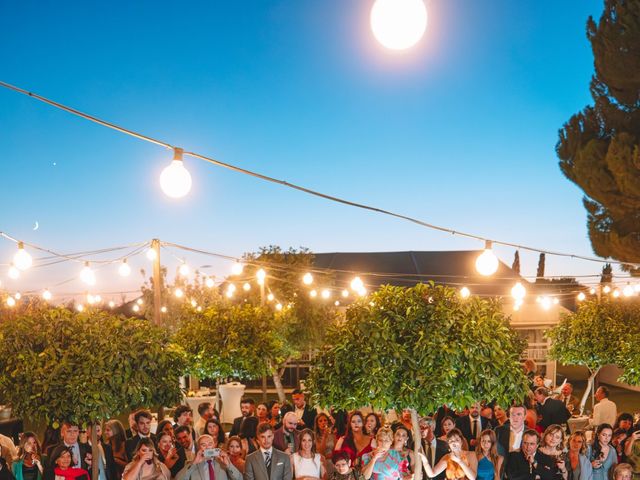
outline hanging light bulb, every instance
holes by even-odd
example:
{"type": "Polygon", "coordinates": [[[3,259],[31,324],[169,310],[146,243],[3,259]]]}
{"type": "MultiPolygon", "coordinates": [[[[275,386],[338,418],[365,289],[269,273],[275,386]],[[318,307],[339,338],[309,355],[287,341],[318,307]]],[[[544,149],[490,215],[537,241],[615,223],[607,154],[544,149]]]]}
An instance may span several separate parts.
{"type": "Polygon", "coordinates": [[[190,271],[190,269],[188,265],[183,261],[180,266],[179,269],[179,274],[184,277],[186,277],[189,275],[190,271]]]}
{"type": "Polygon", "coordinates": [[[176,288],[174,291],[174,295],[178,298],[182,298],[184,294],[183,290],[180,288],[176,288]]]}
{"type": "Polygon", "coordinates": [[[265,270],[261,269],[259,269],[256,273],[257,281],[259,285],[264,285],[266,274],[265,270]]]}
{"type": "Polygon", "coordinates": [[[336,307],[340,306],[340,301],[336,300],[334,303],[334,304],[336,307]]]}
{"type": "Polygon", "coordinates": [[[619,289],[615,289],[612,294],[614,298],[618,298],[620,295],[620,291],[619,289]]]}
{"type": "Polygon", "coordinates": [[[139,305],[143,305],[144,302],[142,298],[138,298],[140,299],[137,299],[136,303],[139,305]]]}
{"type": "Polygon", "coordinates": [[[15,267],[22,271],[26,270],[32,266],[32,258],[30,254],[24,249],[24,242],[18,242],[18,251],[14,255],[13,259],[13,263],[15,267]]]}
{"type": "Polygon", "coordinates": [[[243,285],[243,290],[246,292],[250,291],[251,287],[250,283],[249,282],[245,282],[243,285]]]}
{"type": "Polygon", "coordinates": [[[76,306],[76,310],[79,312],[83,312],[84,310],[84,305],[82,304],[77,304],[76,306]]]}
{"type": "Polygon", "coordinates": [[[14,280],[18,279],[20,276],[20,271],[18,268],[17,269],[13,263],[11,263],[8,270],[8,277],[14,280]]]}
{"type": "Polygon", "coordinates": [[[326,289],[323,289],[321,293],[322,298],[325,299],[329,299],[331,295],[331,294],[330,290],[326,289]]]}
{"type": "Polygon", "coordinates": [[[161,313],[165,313],[167,312],[167,308],[166,306],[162,306],[161,309],[161,313]]]}
{"type": "Polygon", "coordinates": [[[139,305],[135,304],[134,304],[132,308],[133,311],[135,312],[139,312],[140,308],[139,305]]]}
{"type": "Polygon", "coordinates": [[[313,282],[313,275],[310,273],[305,273],[305,275],[303,277],[303,283],[306,285],[311,285],[313,282]]]}
{"type": "Polygon", "coordinates": [[[202,306],[197,306],[196,309],[197,312],[202,312],[202,306]]]}
{"type": "Polygon", "coordinates": [[[120,275],[124,277],[126,277],[130,275],[131,271],[131,269],[127,262],[127,259],[125,258],[120,265],[118,269],[120,275]]]}
{"type": "Polygon", "coordinates": [[[232,266],[231,270],[233,275],[239,275],[243,273],[243,271],[244,267],[242,263],[238,262],[235,262],[232,266]]]}
{"type": "Polygon", "coordinates": [[[48,301],[52,299],[52,295],[50,291],[47,289],[45,289],[42,294],[42,298],[46,301],[48,301]]]}
{"type": "Polygon", "coordinates": [[[585,296],[584,292],[580,292],[577,296],[577,300],[580,301],[584,301],[586,298],[586,294],[585,296]]]}
{"type": "Polygon", "coordinates": [[[209,277],[207,277],[205,281],[205,285],[209,288],[213,288],[215,284],[213,278],[209,277]]]}
{"type": "Polygon", "coordinates": [[[11,296],[9,296],[6,301],[7,306],[10,307],[14,307],[16,304],[16,300],[11,296]]]}
{"type": "Polygon", "coordinates": [[[195,299],[192,299],[190,303],[191,303],[192,307],[195,307],[193,308],[197,307],[197,303],[195,299]]]}
{"type": "Polygon", "coordinates": [[[281,311],[283,307],[281,303],[277,303],[275,307],[277,311],[281,311]]]}
{"type": "Polygon", "coordinates": [[[317,292],[314,288],[314,290],[311,290],[309,293],[311,297],[312,298],[316,298],[317,296],[317,292]]]}
{"type": "Polygon", "coordinates": [[[274,296],[272,293],[269,293],[267,296],[267,301],[271,302],[272,301],[273,301],[275,297],[274,296]]]}
{"type": "Polygon", "coordinates": [[[363,289],[364,288],[364,284],[360,277],[356,276],[351,282],[350,287],[351,285],[351,289],[357,292],[363,289]]]}
{"type": "Polygon", "coordinates": [[[14,295],[14,297],[16,300],[20,300],[22,296],[20,292],[16,292],[14,295]]]}
{"type": "Polygon", "coordinates": [[[363,297],[367,295],[367,291],[365,287],[363,286],[362,288],[358,289],[356,293],[360,296],[363,297]]]}
{"type": "Polygon", "coordinates": [[[611,292],[611,287],[609,285],[605,285],[603,288],[603,293],[607,294],[611,292]]]}
{"type": "Polygon", "coordinates": [[[174,157],[170,165],[164,168],[160,176],[160,184],[162,189],[166,195],[172,198],[180,198],[186,195],[190,191],[192,184],[191,176],[187,169],[184,167],[183,156],[183,149],[179,148],[174,148],[174,157]]]}
{"type": "Polygon", "coordinates": [[[541,305],[544,310],[548,310],[550,309],[552,305],[552,301],[550,297],[546,297],[546,296],[541,298],[541,305]]]}
{"type": "Polygon", "coordinates": [[[467,287],[465,286],[460,289],[460,296],[464,299],[468,298],[471,294],[470,289],[467,287]]]}
{"type": "Polygon", "coordinates": [[[477,258],[475,263],[476,269],[481,275],[485,276],[489,276],[493,274],[498,270],[499,262],[492,249],[492,242],[488,240],[485,243],[485,248],[483,252],[477,258]]]}
{"type": "Polygon", "coordinates": [[[96,284],[96,279],[94,271],[90,268],[90,266],[89,262],[85,262],[85,264],[83,268],[80,273],[80,279],[86,284],[92,286],[96,284]]]}
{"type": "Polygon", "coordinates": [[[236,287],[233,283],[229,283],[227,287],[227,291],[233,293],[231,294],[235,293],[236,289],[236,287]]]}
{"type": "Polygon", "coordinates": [[[559,304],[559,300],[556,296],[556,298],[553,298],[553,304],[555,305],[559,304]]]}
{"type": "Polygon", "coordinates": [[[113,301],[109,301],[108,306],[111,310],[112,309],[115,307],[115,302],[113,301]]]}
{"type": "Polygon", "coordinates": [[[91,305],[95,303],[95,297],[91,294],[87,294],[86,299],[88,304],[91,305]]]}
{"type": "Polygon", "coordinates": [[[146,256],[148,260],[152,261],[156,260],[157,256],[157,253],[155,249],[153,248],[149,248],[146,252],[146,256]]]}
{"type": "Polygon", "coordinates": [[[634,293],[634,288],[629,284],[628,284],[624,287],[623,291],[623,295],[626,297],[629,297],[633,295],[634,293]]]}
{"type": "Polygon", "coordinates": [[[592,288],[590,288],[589,292],[592,296],[593,295],[596,293],[596,290],[593,286],[592,288]]]}
{"type": "Polygon", "coordinates": [[[345,288],[342,292],[342,296],[343,298],[347,298],[349,295],[349,291],[346,289],[345,288]]]}
{"type": "Polygon", "coordinates": [[[512,297],[516,300],[523,300],[526,294],[526,289],[522,284],[521,282],[518,282],[512,287],[511,292],[512,297]]]}

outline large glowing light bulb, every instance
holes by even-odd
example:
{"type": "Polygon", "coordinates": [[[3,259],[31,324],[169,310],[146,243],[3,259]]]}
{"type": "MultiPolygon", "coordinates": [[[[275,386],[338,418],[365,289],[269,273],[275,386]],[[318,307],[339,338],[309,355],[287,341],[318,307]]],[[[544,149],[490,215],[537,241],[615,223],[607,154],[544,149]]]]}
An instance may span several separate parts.
{"type": "Polygon", "coordinates": [[[351,289],[357,292],[362,291],[360,290],[364,289],[364,284],[360,277],[356,276],[351,282],[350,287],[351,285],[351,289]]]}
{"type": "Polygon", "coordinates": [[[7,306],[9,307],[13,307],[16,305],[16,301],[13,297],[9,296],[6,301],[7,306]]]}
{"type": "Polygon", "coordinates": [[[31,267],[33,262],[31,256],[24,248],[24,242],[18,242],[18,251],[14,255],[13,259],[13,263],[18,270],[24,271],[31,267]]]}
{"type": "Polygon", "coordinates": [[[190,272],[190,269],[187,263],[183,261],[179,267],[179,274],[184,277],[188,276],[190,272]]]}
{"type": "Polygon", "coordinates": [[[243,290],[247,292],[250,291],[251,287],[250,283],[246,282],[243,285],[243,290]]]}
{"type": "Polygon", "coordinates": [[[324,299],[328,299],[331,297],[331,293],[330,290],[326,289],[323,289],[321,293],[322,298],[324,299]]]}
{"type": "Polygon", "coordinates": [[[215,284],[213,278],[209,277],[207,277],[205,281],[205,285],[209,288],[213,288],[215,284]]]}
{"type": "Polygon", "coordinates": [[[237,262],[233,264],[231,269],[233,275],[239,275],[243,273],[243,271],[244,267],[242,263],[238,262],[237,262]]]}
{"type": "Polygon", "coordinates": [[[46,301],[50,301],[52,299],[52,295],[50,291],[47,289],[45,289],[42,294],[42,298],[46,301]]]}
{"type": "Polygon", "coordinates": [[[625,297],[629,297],[633,295],[634,293],[634,289],[631,285],[627,284],[624,288],[623,290],[623,294],[625,297]]]}
{"type": "Polygon", "coordinates": [[[584,292],[580,292],[577,296],[577,300],[580,301],[584,301],[586,298],[586,296],[584,292]]]}
{"type": "Polygon", "coordinates": [[[146,256],[148,259],[148,260],[152,261],[156,260],[157,256],[157,253],[155,249],[153,248],[149,248],[146,252],[146,256]]]}
{"type": "Polygon", "coordinates": [[[512,287],[511,292],[512,297],[516,300],[523,300],[526,294],[526,289],[522,284],[521,282],[518,282],[512,287]]]}
{"type": "Polygon", "coordinates": [[[89,262],[85,262],[85,264],[83,268],[80,273],[80,279],[86,284],[92,286],[96,284],[96,279],[94,271],[90,268],[89,262]]]}
{"type": "Polygon", "coordinates": [[[371,9],[370,22],[371,28],[376,39],[385,47],[394,50],[404,50],[415,45],[423,37],[427,24],[427,11],[423,0],[377,0],[371,9]]]}
{"type": "Polygon", "coordinates": [[[170,165],[164,168],[160,176],[160,184],[162,189],[166,195],[172,198],[180,198],[186,195],[190,191],[192,184],[191,176],[187,169],[184,167],[183,156],[183,149],[179,148],[174,148],[174,157],[170,165]]]}
{"type": "Polygon", "coordinates": [[[310,273],[306,273],[303,277],[303,283],[306,285],[311,285],[313,282],[313,275],[310,273]]]}
{"type": "Polygon", "coordinates": [[[10,278],[14,280],[19,278],[20,276],[20,270],[16,268],[16,267],[12,262],[10,265],[7,273],[9,277],[10,278]]]}
{"type": "Polygon", "coordinates": [[[467,287],[465,286],[461,288],[460,292],[460,296],[464,299],[468,298],[471,294],[470,289],[467,287]]]}
{"type": "Polygon", "coordinates": [[[498,270],[499,262],[492,249],[492,245],[491,241],[486,241],[485,245],[485,249],[482,254],[478,256],[475,263],[476,269],[481,275],[485,276],[489,276],[493,274],[498,270]]]}
{"type": "Polygon", "coordinates": [[[183,290],[180,288],[176,288],[174,291],[174,295],[178,298],[182,298],[184,294],[183,290]]]}
{"type": "Polygon", "coordinates": [[[264,285],[265,280],[266,276],[266,272],[262,269],[260,269],[256,272],[257,282],[260,285],[264,285]]]}
{"type": "Polygon", "coordinates": [[[130,275],[131,271],[131,269],[127,262],[127,259],[124,259],[122,263],[120,265],[118,269],[119,274],[124,277],[126,277],[130,275]]]}

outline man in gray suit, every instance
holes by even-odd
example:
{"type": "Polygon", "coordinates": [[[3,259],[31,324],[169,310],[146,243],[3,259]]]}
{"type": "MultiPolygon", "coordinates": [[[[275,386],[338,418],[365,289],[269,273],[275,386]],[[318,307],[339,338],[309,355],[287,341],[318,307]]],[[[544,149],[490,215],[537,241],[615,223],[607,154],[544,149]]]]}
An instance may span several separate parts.
{"type": "Polygon", "coordinates": [[[257,439],[260,449],[246,456],[244,480],[292,480],[292,471],[289,455],[274,448],[273,445],[274,434],[272,426],[268,423],[263,423],[258,426],[257,439]]]}
{"type": "Polygon", "coordinates": [[[196,446],[198,450],[193,461],[187,461],[182,469],[176,476],[176,480],[242,480],[242,475],[231,462],[227,453],[218,449],[214,449],[214,439],[209,435],[203,435],[198,438],[196,446]],[[211,453],[217,454],[214,456],[207,455],[211,453]]]}

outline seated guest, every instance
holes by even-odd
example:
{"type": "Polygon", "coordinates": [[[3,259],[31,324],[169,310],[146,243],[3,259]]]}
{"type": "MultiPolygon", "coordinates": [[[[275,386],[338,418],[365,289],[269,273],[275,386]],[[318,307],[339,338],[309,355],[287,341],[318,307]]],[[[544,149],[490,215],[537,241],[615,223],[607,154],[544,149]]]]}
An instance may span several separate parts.
{"type": "Polygon", "coordinates": [[[43,468],[41,448],[35,433],[29,431],[23,433],[18,450],[17,457],[12,464],[11,469],[16,480],[41,480],[44,472],[43,468]]]}
{"type": "MultiPolygon", "coordinates": [[[[435,437],[435,420],[430,417],[422,417],[419,422],[422,450],[431,467],[433,468],[449,450],[448,443],[445,441],[435,437]]],[[[434,478],[437,480],[444,480],[445,476],[444,472],[434,478]]]]}
{"type": "Polygon", "coordinates": [[[412,452],[413,444],[412,436],[411,434],[404,424],[399,424],[392,430],[394,431],[392,448],[400,453],[402,459],[401,472],[403,478],[413,478],[413,468],[416,463],[413,450],[412,452]]]}
{"type": "Polygon", "coordinates": [[[321,454],[315,452],[315,438],[312,429],[303,429],[300,434],[300,445],[298,451],[293,454],[291,458],[294,479],[303,480],[318,480],[326,478],[326,470],[324,464],[324,459],[321,454]]]}
{"type": "Polygon", "coordinates": [[[613,431],[611,425],[603,423],[597,427],[592,444],[589,448],[587,455],[592,462],[593,470],[593,480],[608,480],[610,471],[617,463],[617,453],[610,443],[613,431]]]}
{"type": "Polygon", "coordinates": [[[246,417],[242,424],[240,430],[239,437],[241,438],[241,442],[245,457],[249,454],[259,449],[259,446],[256,438],[259,421],[256,416],[246,417]]]}
{"type": "Polygon", "coordinates": [[[239,434],[240,428],[243,421],[246,417],[254,416],[255,410],[255,402],[253,398],[247,397],[243,397],[240,402],[241,416],[234,419],[232,427],[230,431],[230,436],[235,436],[239,434]]]}
{"type": "Polygon", "coordinates": [[[162,420],[162,421],[158,423],[156,430],[156,437],[161,433],[167,433],[172,436],[175,441],[175,433],[174,429],[173,424],[170,420],[162,420]]]}
{"type": "Polygon", "coordinates": [[[447,441],[451,452],[444,455],[434,468],[431,468],[428,460],[422,452],[420,453],[423,467],[429,478],[434,478],[444,472],[448,480],[460,480],[464,479],[471,480],[476,480],[477,464],[476,454],[466,451],[464,437],[460,431],[454,428],[447,435],[447,441]]]}
{"type": "Polygon", "coordinates": [[[155,435],[151,433],[152,414],[149,410],[141,409],[134,413],[134,417],[137,433],[125,442],[125,446],[127,457],[130,461],[133,457],[134,452],[137,448],[138,442],[143,438],[150,438],[155,444],[155,435]]]}
{"type": "Polygon", "coordinates": [[[374,412],[371,412],[365,417],[364,432],[374,438],[381,425],[380,417],[374,412]]]}
{"type": "Polygon", "coordinates": [[[49,460],[49,465],[45,471],[44,476],[44,480],[89,480],[89,475],[86,469],[72,466],[73,462],[73,452],[72,448],[63,445],[61,446],[55,447],[49,460]]]}
{"type": "Polygon", "coordinates": [[[237,436],[231,436],[227,441],[226,450],[230,457],[232,464],[243,474],[245,470],[245,457],[243,449],[242,450],[241,439],[237,436]]]}
{"type": "Polygon", "coordinates": [[[349,455],[343,451],[333,452],[332,462],[334,471],[329,475],[328,480],[363,480],[362,475],[354,470],[351,465],[351,461],[349,455]]]}
{"type": "MultiPolygon", "coordinates": [[[[53,457],[56,450],[70,449],[72,456],[72,460],[71,467],[87,470],[89,467],[86,460],[88,453],[91,454],[91,448],[87,443],[78,443],[79,429],[78,425],[68,422],[63,422],[61,429],[61,434],[62,442],[55,446],[53,446],[47,456],[50,460],[53,457]]],[[[58,452],[58,457],[60,452],[58,452]]]]}
{"type": "Polygon", "coordinates": [[[215,449],[214,439],[210,436],[205,434],[198,438],[197,443],[197,452],[193,461],[188,461],[183,469],[177,475],[176,480],[242,480],[242,475],[231,462],[229,455],[224,451],[219,451],[215,457],[210,457],[204,453],[215,449]]]}
{"type": "Polygon", "coordinates": [[[439,431],[442,432],[438,438],[446,442],[447,436],[448,433],[455,428],[455,421],[453,417],[449,416],[444,416],[441,421],[439,431]]]}
{"type": "Polygon", "coordinates": [[[460,430],[467,442],[470,450],[475,449],[481,432],[489,427],[489,423],[488,419],[480,415],[480,404],[476,401],[469,409],[469,414],[458,418],[456,421],[456,428],[460,430]]]}
{"type": "Polygon", "coordinates": [[[277,424],[281,423],[280,408],[280,404],[276,401],[271,401],[267,403],[269,414],[269,422],[275,429],[277,424]]]}
{"type": "Polygon", "coordinates": [[[175,429],[175,434],[176,442],[184,451],[186,460],[192,460],[195,456],[196,452],[195,443],[192,436],[190,427],[184,425],[175,429]]]}
{"type": "Polygon", "coordinates": [[[256,408],[256,417],[258,418],[259,424],[261,423],[265,423],[269,422],[269,411],[268,407],[266,403],[259,403],[256,408]]]}
{"type": "Polygon", "coordinates": [[[568,472],[568,480],[592,480],[592,467],[591,463],[587,457],[587,442],[586,437],[583,431],[577,431],[570,435],[568,442],[568,452],[566,461],[565,461],[568,472]]]}
{"type": "Polygon", "coordinates": [[[331,471],[330,461],[336,441],[335,434],[328,415],[325,413],[319,413],[316,417],[314,431],[316,438],[316,451],[325,457],[325,464],[329,467],[327,471],[331,471]]]}
{"type": "Polygon", "coordinates": [[[126,440],[124,427],[120,421],[113,419],[105,423],[105,452],[106,468],[111,479],[121,479],[124,469],[128,462],[128,457],[126,451],[126,440]]]}
{"type": "Polygon", "coordinates": [[[615,467],[613,475],[613,480],[632,480],[632,468],[630,464],[625,463],[621,463],[615,467]]]}
{"type": "Polygon", "coordinates": [[[174,412],[174,429],[177,429],[178,427],[185,426],[189,427],[192,436],[195,443],[196,436],[195,431],[193,428],[193,423],[192,410],[189,406],[185,405],[179,405],[174,412]]]}
{"type": "Polygon", "coordinates": [[[136,449],[133,453],[132,460],[125,468],[123,475],[122,480],[171,480],[171,474],[168,468],[162,463],[158,459],[153,441],[149,437],[141,438],[138,443],[136,449]]]}
{"type": "Polygon", "coordinates": [[[529,429],[524,432],[522,437],[521,450],[509,453],[507,461],[507,468],[506,475],[509,480],[567,480],[568,478],[564,462],[556,463],[554,458],[544,454],[538,450],[539,437],[537,431],[529,429]]]}
{"type": "Polygon", "coordinates": [[[347,423],[347,430],[345,435],[338,440],[335,447],[335,451],[343,450],[347,452],[351,460],[352,465],[357,465],[359,460],[363,455],[372,451],[372,438],[368,435],[364,433],[364,419],[361,412],[354,410],[351,414],[347,423]]]}
{"type": "Polygon", "coordinates": [[[216,412],[212,403],[210,402],[203,402],[198,405],[198,412],[200,417],[193,427],[195,432],[196,436],[201,436],[204,432],[205,423],[209,420],[214,418],[218,418],[217,412],[216,412]]]}

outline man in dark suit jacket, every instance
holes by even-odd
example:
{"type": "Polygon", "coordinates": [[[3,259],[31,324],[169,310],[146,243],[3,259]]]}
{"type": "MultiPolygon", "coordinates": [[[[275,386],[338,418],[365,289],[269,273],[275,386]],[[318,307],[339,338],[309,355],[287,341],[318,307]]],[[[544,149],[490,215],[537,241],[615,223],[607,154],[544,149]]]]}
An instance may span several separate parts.
{"type": "Polygon", "coordinates": [[[469,415],[459,417],[456,421],[456,426],[461,432],[467,441],[470,451],[474,450],[481,432],[488,427],[488,420],[480,415],[480,404],[475,402],[469,409],[469,415]]]}
{"type": "Polygon", "coordinates": [[[298,421],[297,429],[302,430],[306,428],[314,430],[315,425],[315,420],[317,413],[316,409],[309,406],[306,402],[304,393],[299,389],[294,389],[292,393],[292,399],[298,421]]]}
{"type": "Polygon", "coordinates": [[[571,415],[566,406],[562,401],[550,398],[548,389],[544,387],[538,387],[534,392],[534,397],[538,405],[537,409],[542,418],[539,422],[539,424],[544,431],[549,425],[556,424],[561,425],[565,424],[571,415]]]}
{"type": "Polygon", "coordinates": [[[555,480],[562,477],[561,471],[555,461],[554,457],[542,454],[537,451],[539,440],[538,433],[534,430],[526,430],[523,435],[521,451],[510,452],[507,458],[506,477],[509,480],[555,480]]]}
{"type": "Polygon", "coordinates": [[[243,397],[240,402],[241,416],[234,419],[232,427],[229,436],[236,436],[239,434],[241,425],[244,418],[251,416],[255,416],[255,402],[253,398],[247,397],[243,397]]]}
{"type": "Polygon", "coordinates": [[[293,412],[287,412],[283,418],[282,426],[274,432],[274,436],[273,445],[275,448],[288,454],[292,454],[298,451],[300,440],[300,431],[296,430],[297,424],[297,415],[293,412]]]}
{"type": "Polygon", "coordinates": [[[152,415],[150,411],[143,409],[141,409],[135,412],[134,418],[137,430],[137,433],[131,438],[126,440],[125,445],[125,450],[129,461],[132,461],[134,453],[141,438],[145,438],[149,437],[155,444],[156,440],[155,435],[151,433],[151,429],[152,415]]]}
{"type": "MultiPolygon", "coordinates": [[[[421,437],[421,443],[422,449],[432,468],[438,463],[443,456],[449,452],[449,447],[447,442],[435,437],[434,431],[435,429],[435,421],[430,417],[422,417],[419,422],[421,437]]],[[[445,472],[443,472],[435,477],[435,480],[443,480],[445,477],[445,472]]]]}
{"type": "Polygon", "coordinates": [[[520,449],[521,445],[523,432],[526,430],[525,425],[525,420],[527,411],[525,405],[512,405],[509,409],[509,419],[503,425],[496,428],[495,432],[497,440],[497,450],[499,455],[503,456],[506,460],[509,453],[520,449]]]}
{"type": "Polygon", "coordinates": [[[47,452],[47,457],[52,458],[59,450],[66,449],[70,449],[72,453],[72,462],[71,467],[76,467],[88,470],[90,468],[86,460],[87,454],[91,455],[91,446],[87,443],[79,443],[78,439],[80,431],[79,426],[69,422],[64,422],[61,428],[61,435],[62,441],[59,443],[50,447],[47,452]]]}
{"type": "Polygon", "coordinates": [[[257,435],[257,441],[260,448],[246,457],[245,464],[244,480],[292,480],[292,470],[289,455],[276,449],[273,445],[274,435],[272,427],[269,423],[264,423],[259,425],[257,435]]]}

